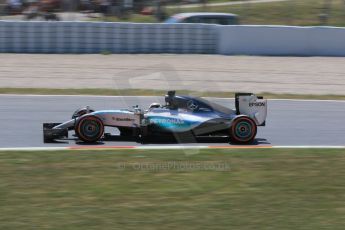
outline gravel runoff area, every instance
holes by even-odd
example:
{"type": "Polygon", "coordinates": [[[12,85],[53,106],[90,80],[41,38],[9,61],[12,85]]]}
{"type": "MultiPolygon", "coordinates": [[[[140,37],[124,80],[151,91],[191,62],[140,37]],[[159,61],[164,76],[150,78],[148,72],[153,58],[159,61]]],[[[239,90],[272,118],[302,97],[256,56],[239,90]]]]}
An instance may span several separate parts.
{"type": "Polygon", "coordinates": [[[345,95],[345,58],[341,57],[268,57],[246,56],[196,55],[163,55],[159,54],[151,55],[57,55],[45,54],[41,55],[31,54],[0,54],[0,87],[47,88],[103,88],[124,89],[129,88],[152,89],[183,89],[203,91],[243,91],[279,93],[314,94],[332,94],[345,95]]]}

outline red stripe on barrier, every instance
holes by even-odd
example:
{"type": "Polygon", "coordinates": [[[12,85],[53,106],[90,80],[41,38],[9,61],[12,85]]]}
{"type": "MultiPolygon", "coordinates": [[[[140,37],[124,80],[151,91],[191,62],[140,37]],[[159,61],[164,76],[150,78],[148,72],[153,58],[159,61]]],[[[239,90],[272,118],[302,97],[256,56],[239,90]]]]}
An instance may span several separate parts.
{"type": "Polygon", "coordinates": [[[265,149],[274,148],[271,146],[208,146],[208,148],[215,149],[265,149]]]}
{"type": "Polygon", "coordinates": [[[73,146],[68,148],[71,150],[96,150],[113,149],[133,149],[137,147],[135,146],[73,146]]]}
{"type": "MultiPolygon", "coordinates": [[[[68,148],[70,150],[105,150],[110,149],[108,150],[115,149],[151,149],[146,147],[144,148],[140,148],[143,146],[73,146],[68,148]]],[[[272,146],[246,146],[242,145],[244,146],[205,146],[206,148],[211,149],[269,149],[274,147],[272,146]]],[[[158,147],[158,148],[153,147],[152,149],[177,149],[181,148],[182,149],[185,147],[187,148],[191,146],[175,146],[177,147],[175,148],[171,148],[171,146],[161,146],[161,148],[158,147]]],[[[198,147],[199,146],[195,147],[198,148],[198,147]]]]}

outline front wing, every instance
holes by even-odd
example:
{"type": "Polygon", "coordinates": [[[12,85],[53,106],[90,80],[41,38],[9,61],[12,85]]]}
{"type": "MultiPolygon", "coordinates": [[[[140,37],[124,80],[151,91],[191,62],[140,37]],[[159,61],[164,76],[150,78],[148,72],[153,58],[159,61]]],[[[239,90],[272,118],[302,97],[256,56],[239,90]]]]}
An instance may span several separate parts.
{"type": "Polygon", "coordinates": [[[44,143],[48,143],[52,142],[56,139],[68,138],[68,128],[53,128],[60,125],[63,123],[43,123],[43,137],[44,143]]]}

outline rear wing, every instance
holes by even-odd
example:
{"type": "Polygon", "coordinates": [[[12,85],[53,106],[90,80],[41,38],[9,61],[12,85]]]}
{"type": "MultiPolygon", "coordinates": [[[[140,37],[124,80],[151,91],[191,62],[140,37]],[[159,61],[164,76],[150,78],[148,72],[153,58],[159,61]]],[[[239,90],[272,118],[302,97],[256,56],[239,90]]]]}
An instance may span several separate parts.
{"type": "Polygon", "coordinates": [[[255,94],[251,93],[237,93],[236,92],[235,97],[236,115],[246,115],[250,117],[255,121],[258,126],[265,126],[267,114],[267,100],[265,99],[261,96],[256,96],[255,94]]]}

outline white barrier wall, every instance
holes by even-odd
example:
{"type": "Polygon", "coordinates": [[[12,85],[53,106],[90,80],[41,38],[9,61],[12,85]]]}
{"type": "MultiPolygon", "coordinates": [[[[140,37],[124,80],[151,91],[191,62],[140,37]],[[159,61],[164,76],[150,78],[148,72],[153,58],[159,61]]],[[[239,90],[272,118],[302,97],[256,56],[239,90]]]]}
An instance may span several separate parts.
{"type": "Polygon", "coordinates": [[[303,56],[345,56],[345,28],[327,27],[302,27],[280,26],[227,26],[192,24],[166,24],[89,22],[18,22],[0,21],[0,53],[100,53],[104,52],[115,53],[185,53],[208,54],[241,55],[280,55],[303,56]]]}
{"type": "Polygon", "coordinates": [[[218,53],[228,55],[264,55],[317,56],[345,56],[345,28],[327,27],[302,27],[280,26],[219,26],[219,40],[218,53]]]}
{"type": "Polygon", "coordinates": [[[217,28],[211,25],[185,24],[181,25],[177,24],[154,24],[118,23],[96,22],[16,22],[0,21],[0,52],[6,53],[100,53],[104,52],[115,53],[199,53],[212,54],[217,51],[217,43],[218,41],[216,32],[217,28]]]}

